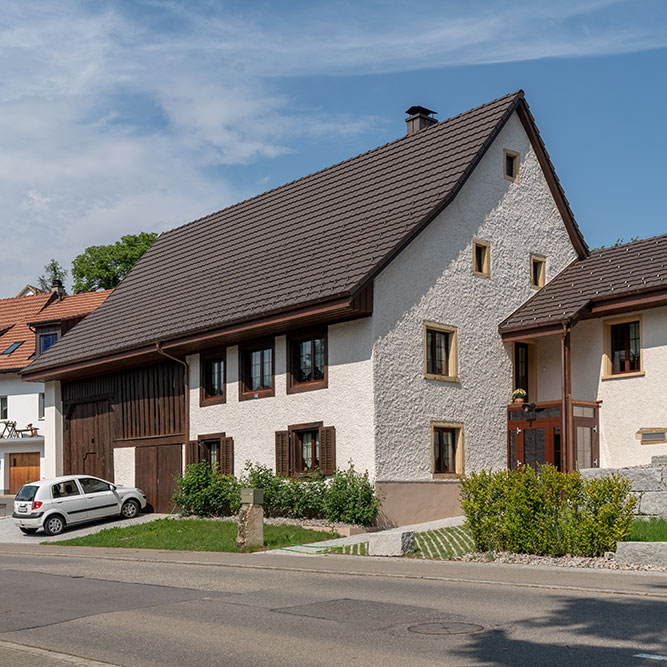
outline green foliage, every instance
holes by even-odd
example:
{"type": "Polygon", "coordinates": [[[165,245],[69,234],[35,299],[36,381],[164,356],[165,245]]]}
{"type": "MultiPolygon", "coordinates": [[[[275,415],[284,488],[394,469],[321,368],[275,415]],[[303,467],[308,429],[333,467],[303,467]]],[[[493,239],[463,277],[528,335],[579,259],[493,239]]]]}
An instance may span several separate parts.
{"type": "Polygon", "coordinates": [[[67,277],[68,273],[60,264],[56,259],[52,258],[44,267],[44,273],[38,277],[38,286],[40,291],[45,292],[49,292],[56,281],[64,282],[67,277]]]}
{"type": "Polygon", "coordinates": [[[184,476],[178,480],[178,486],[174,501],[184,514],[204,516],[226,516],[239,510],[240,488],[261,488],[264,492],[264,511],[267,516],[278,517],[326,519],[335,522],[370,524],[375,520],[380,504],[367,474],[358,474],[352,466],[346,471],[337,470],[329,480],[317,473],[299,478],[277,477],[269,467],[247,462],[241,477],[238,481],[234,477],[221,475],[207,463],[199,463],[188,466],[184,476]]]}
{"type": "Polygon", "coordinates": [[[83,253],[78,255],[72,262],[72,276],[74,280],[73,289],[77,291],[94,291],[100,289],[114,289],[157,238],[158,234],[142,232],[137,235],[126,235],[113,244],[88,247],[83,253]]]}
{"type": "Polygon", "coordinates": [[[636,519],[633,523],[629,541],[646,541],[650,542],[667,541],[667,519],[653,517],[649,519],[636,519]]]}
{"type": "Polygon", "coordinates": [[[549,464],[536,472],[531,467],[524,467],[519,470],[475,473],[461,479],[462,508],[478,551],[501,550],[533,554],[596,556],[615,549],[617,541],[625,540],[629,534],[637,498],[629,493],[631,482],[615,474],[599,479],[583,480],[578,472],[562,473],[549,464]]]}
{"type": "MultiPolygon", "coordinates": [[[[633,236],[626,242],[623,238],[619,238],[612,244],[608,247],[616,247],[639,240],[639,236],[633,236]]],[[[595,252],[607,248],[608,246],[604,245],[591,249],[591,252],[595,252]]]]}

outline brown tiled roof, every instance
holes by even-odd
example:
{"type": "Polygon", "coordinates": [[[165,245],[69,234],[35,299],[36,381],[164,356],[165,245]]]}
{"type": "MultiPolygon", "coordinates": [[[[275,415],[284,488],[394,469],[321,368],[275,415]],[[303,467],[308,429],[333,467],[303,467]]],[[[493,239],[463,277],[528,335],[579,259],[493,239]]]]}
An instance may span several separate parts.
{"type": "Polygon", "coordinates": [[[503,333],[546,326],[576,320],[596,302],[627,295],[647,293],[667,287],[667,234],[593,252],[588,258],[576,260],[500,324],[499,331],[503,333]]]}
{"type": "Polygon", "coordinates": [[[61,321],[85,316],[94,310],[106,300],[113,290],[103,290],[95,292],[84,292],[71,295],[66,295],[59,301],[55,301],[51,303],[39,313],[39,317],[30,324],[35,324],[48,322],[61,321]]]}
{"type": "Polygon", "coordinates": [[[0,301],[0,372],[15,372],[23,368],[29,363],[29,358],[35,353],[35,334],[28,326],[28,322],[37,317],[39,312],[45,307],[52,295],[48,293],[39,293],[34,295],[4,299],[0,301]],[[13,344],[20,341],[24,342],[15,351],[8,355],[1,354],[13,344]]]}
{"type": "MultiPolygon", "coordinates": [[[[455,195],[513,111],[520,106],[527,111],[521,90],[348,160],[195,221],[161,235],[105,303],[30,367],[29,372],[131,350],[158,340],[166,340],[354,294],[393,258],[455,195]]],[[[576,238],[586,247],[573,219],[569,223],[576,238]]]]}

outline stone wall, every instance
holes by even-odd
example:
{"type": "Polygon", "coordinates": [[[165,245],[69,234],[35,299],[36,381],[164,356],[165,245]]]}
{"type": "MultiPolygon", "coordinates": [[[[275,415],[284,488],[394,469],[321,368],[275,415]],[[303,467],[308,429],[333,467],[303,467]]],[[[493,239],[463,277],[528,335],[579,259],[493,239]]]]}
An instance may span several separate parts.
{"type": "Polygon", "coordinates": [[[582,478],[589,479],[599,478],[616,473],[630,480],[632,492],[640,496],[640,501],[636,513],[640,516],[658,516],[667,517],[667,457],[654,457],[652,465],[643,467],[611,468],[596,468],[581,470],[582,478]]]}

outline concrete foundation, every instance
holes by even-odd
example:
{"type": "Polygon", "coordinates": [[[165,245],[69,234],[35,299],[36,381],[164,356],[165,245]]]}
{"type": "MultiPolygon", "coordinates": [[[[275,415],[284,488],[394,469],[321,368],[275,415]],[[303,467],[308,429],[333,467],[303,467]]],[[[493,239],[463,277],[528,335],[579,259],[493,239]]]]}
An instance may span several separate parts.
{"type": "Polygon", "coordinates": [[[380,534],[373,534],[369,535],[369,555],[378,556],[403,556],[415,552],[415,533],[412,531],[397,531],[380,534]]]}

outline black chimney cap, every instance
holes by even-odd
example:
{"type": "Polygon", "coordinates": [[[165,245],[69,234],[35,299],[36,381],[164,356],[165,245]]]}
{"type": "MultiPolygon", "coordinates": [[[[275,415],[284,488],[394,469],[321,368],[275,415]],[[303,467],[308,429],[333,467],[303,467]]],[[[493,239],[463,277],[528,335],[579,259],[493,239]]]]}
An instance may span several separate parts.
{"type": "Polygon", "coordinates": [[[437,114],[437,112],[429,109],[422,106],[412,106],[404,112],[411,115],[424,114],[422,115],[428,115],[437,114]]]}

